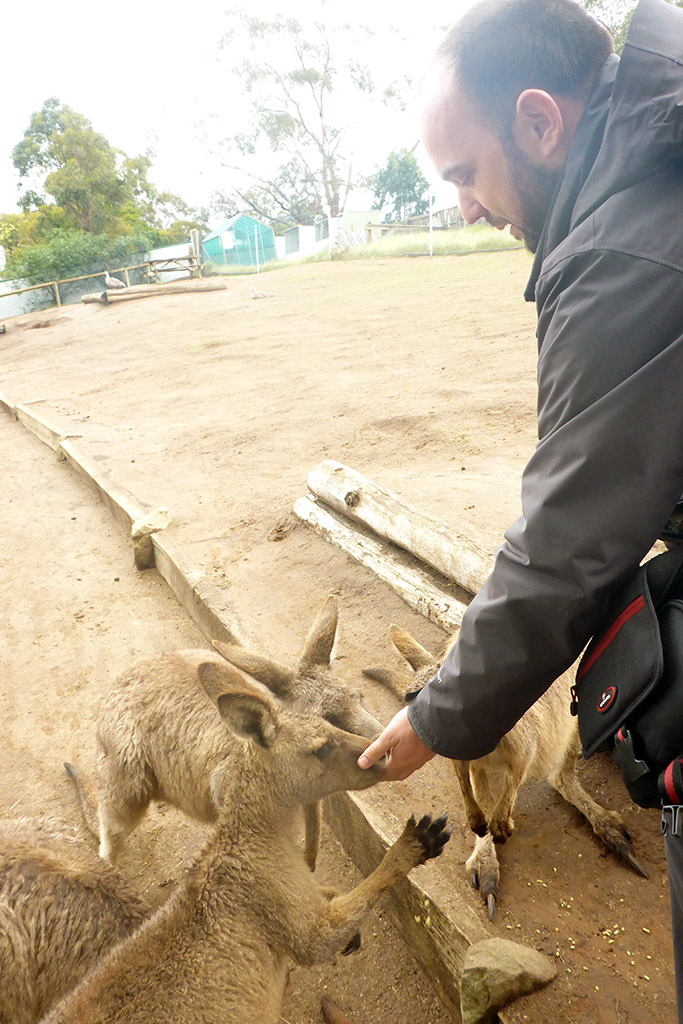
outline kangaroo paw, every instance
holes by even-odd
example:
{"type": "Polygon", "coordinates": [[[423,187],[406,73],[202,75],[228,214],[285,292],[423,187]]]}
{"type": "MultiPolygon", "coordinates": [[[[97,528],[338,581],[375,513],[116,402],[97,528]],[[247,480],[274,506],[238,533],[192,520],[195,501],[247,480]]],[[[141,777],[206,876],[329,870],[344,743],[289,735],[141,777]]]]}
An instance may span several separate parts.
{"type": "Polygon", "coordinates": [[[447,824],[447,813],[432,821],[432,814],[426,814],[417,823],[414,814],[410,817],[403,832],[407,838],[416,840],[421,848],[420,858],[416,863],[421,864],[440,855],[445,845],[450,839],[451,829],[447,824]]]}
{"type": "Polygon", "coordinates": [[[482,818],[473,818],[467,821],[470,829],[474,834],[480,837],[485,836],[488,831],[488,826],[485,818],[481,817],[482,818]]]}
{"type": "Polygon", "coordinates": [[[473,852],[465,864],[469,882],[474,889],[478,889],[487,905],[489,919],[493,919],[499,891],[499,883],[500,877],[499,866],[492,837],[489,835],[477,840],[473,852]]]}
{"type": "Polygon", "coordinates": [[[616,854],[619,859],[629,864],[635,872],[645,878],[649,877],[647,872],[639,863],[636,858],[631,836],[619,816],[615,814],[613,818],[598,822],[594,827],[596,834],[610,851],[616,854]]]}
{"type": "Polygon", "coordinates": [[[498,820],[490,820],[488,829],[491,834],[493,839],[496,844],[503,844],[512,834],[514,830],[514,822],[510,816],[506,819],[498,820]]]}

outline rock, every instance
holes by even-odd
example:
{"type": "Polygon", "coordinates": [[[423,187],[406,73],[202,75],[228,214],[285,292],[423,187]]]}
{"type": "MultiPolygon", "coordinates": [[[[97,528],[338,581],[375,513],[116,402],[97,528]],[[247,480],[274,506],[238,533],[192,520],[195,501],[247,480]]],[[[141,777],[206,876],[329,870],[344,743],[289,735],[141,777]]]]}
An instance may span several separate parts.
{"type": "Polygon", "coordinates": [[[461,1012],[463,1024],[491,1024],[496,1018],[497,1011],[514,1000],[544,987],[556,977],[557,969],[552,960],[535,950],[509,940],[493,938],[474,943],[466,953],[461,982],[461,1012]]]}
{"type": "Polygon", "coordinates": [[[153,544],[151,538],[152,534],[167,527],[171,520],[168,510],[164,508],[159,508],[142,517],[133,524],[131,532],[136,567],[141,570],[153,566],[154,562],[153,544]]]}

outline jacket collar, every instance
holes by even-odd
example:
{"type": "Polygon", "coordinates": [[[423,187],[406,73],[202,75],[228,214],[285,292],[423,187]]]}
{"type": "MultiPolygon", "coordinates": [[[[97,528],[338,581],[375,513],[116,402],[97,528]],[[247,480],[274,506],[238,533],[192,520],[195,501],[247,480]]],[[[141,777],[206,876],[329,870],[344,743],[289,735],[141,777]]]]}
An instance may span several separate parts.
{"type": "Polygon", "coordinates": [[[602,144],[619,58],[612,54],[606,62],[601,71],[576,130],[570,149],[563,176],[558,185],[539,240],[530,276],[524,294],[525,301],[534,301],[536,285],[544,259],[567,235],[573,225],[572,218],[579,195],[590,173],[602,144]]]}

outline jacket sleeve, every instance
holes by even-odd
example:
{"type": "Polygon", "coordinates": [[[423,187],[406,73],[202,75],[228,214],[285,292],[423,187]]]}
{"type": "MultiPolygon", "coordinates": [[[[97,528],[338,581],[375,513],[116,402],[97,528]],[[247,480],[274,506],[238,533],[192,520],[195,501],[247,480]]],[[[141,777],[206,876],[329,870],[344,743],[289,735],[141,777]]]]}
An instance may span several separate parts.
{"type": "Polygon", "coordinates": [[[438,754],[466,761],[485,755],[582,651],[603,612],[607,590],[640,562],[660,532],[683,488],[683,275],[680,270],[621,253],[591,251],[566,260],[539,279],[539,443],[522,476],[522,516],[507,531],[492,573],[465,613],[458,638],[437,674],[409,705],[409,720],[420,739],[438,754]]]}

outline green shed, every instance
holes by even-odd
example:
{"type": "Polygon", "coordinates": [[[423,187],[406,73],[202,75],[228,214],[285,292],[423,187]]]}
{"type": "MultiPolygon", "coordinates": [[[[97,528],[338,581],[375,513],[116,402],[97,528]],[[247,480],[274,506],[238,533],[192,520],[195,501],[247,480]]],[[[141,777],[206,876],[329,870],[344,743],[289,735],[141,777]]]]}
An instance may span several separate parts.
{"type": "Polygon", "coordinates": [[[247,214],[238,214],[222,223],[218,228],[204,238],[201,243],[203,256],[206,261],[218,265],[256,266],[276,258],[275,241],[272,229],[247,214]]]}

